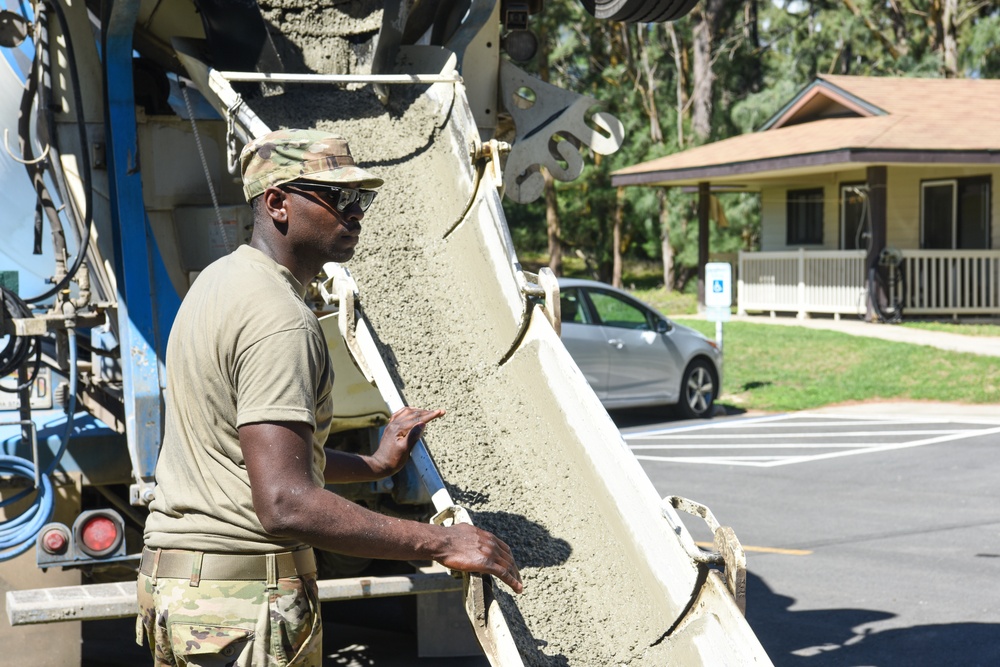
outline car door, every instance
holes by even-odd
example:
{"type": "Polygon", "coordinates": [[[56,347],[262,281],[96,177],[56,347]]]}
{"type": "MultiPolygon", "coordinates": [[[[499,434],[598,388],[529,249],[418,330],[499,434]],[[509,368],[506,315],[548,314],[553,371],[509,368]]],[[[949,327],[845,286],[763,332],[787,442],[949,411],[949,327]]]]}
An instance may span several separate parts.
{"type": "Polygon", "coordinates": [[[659,315],[637,302],[614,292],[593,288],[586,290],[589,304],[602,331],[608,353],[608,375],[605,401],[607,405],[636,405],[675,401],[682,371],[683,360],[663,329],[662,319],[659,315]]]}
{"type": "Polygon", "coordinates": [[[594,322],[594,318],[578,287],[562,288],[560,293],[561,309],[561,339],[597,396],[603,400],[607,392],[609,349],[602,327],[594,322]]]}

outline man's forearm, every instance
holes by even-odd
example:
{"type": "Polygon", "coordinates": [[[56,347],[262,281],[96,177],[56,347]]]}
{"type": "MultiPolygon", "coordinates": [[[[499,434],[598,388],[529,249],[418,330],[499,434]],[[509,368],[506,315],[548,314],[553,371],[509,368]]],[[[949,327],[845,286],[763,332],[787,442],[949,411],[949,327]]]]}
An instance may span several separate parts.
{"type": "Polygon", "coordinates": [[[338,484],[358,482],[367,482],[379,480],[387,476],[385,471],[369,456],[326,448],[326,465],[324,471],[325,482],[329,484],[338,484]]]}

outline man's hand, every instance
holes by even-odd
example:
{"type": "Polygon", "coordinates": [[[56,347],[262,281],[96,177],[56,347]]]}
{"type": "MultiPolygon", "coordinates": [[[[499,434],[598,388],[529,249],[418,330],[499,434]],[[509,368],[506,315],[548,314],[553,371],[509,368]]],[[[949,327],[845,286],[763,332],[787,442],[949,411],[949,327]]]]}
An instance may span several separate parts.
{"type": "Polygon", "coordinates": [[[446,414],[441,410],[426,410],[407,406],[394,413],[383,431],[377,451],[370,457],[374,470],[378,471],[381,477],[388,477],[399,471],[407,461],[412,449],[420,438],[427,423],[446,414]]]}
{"type": "Polygon", "coordinates": [[[510,587],[515,593],[521,593],[523,588],[519,571],[509,546],[493,534],[466,523],[461,523],[443,528],[446,538],[442,551],[434,556],[434,560],[451,569],[466,572],[489,574],[497,577],[510,587]]]}

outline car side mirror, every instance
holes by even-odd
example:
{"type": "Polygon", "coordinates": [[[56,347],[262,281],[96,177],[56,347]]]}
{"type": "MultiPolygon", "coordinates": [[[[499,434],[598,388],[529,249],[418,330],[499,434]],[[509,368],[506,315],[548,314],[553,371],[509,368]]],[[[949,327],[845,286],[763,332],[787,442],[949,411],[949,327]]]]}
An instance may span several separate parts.
{"type": "Polygon", "coordinates": [[[672,328],[670,322],[664,319],[660,319],[656,321],[656,332],[661,334],[669,332],[672,328]]]}

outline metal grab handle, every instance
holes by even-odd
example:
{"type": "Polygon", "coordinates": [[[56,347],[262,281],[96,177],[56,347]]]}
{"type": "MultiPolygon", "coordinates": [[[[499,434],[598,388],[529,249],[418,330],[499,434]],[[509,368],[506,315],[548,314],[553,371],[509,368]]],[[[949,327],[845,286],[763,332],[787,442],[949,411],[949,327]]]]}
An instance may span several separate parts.
{"type": "MultiPolygon", "coordinates": [[[[463,584],[463,595],[466,612],[472,624],[476,636],[489,662],[492,667],[525,667],[522,659],[494,595],[491,576],[474,573],[452,571],[453,576],[461,576],[463,584]]],[[[466,509],[456,505],[440,511],[431,518],[430,522],[436,525],[448,526],[458,523],[473,524],[466,509]]]]}
{"type": "Polygon", "coordinates": [[[623,340],[619,339],[608,339],[608,344],[613,346],[619,350],[623,349],[624,345],[623,340]]]}
{"type": "Polygon", "coordinates": [[[691,558],[698,563],[723,566],[727,586],[741,612],[745,615],[746,595],[746,556],[743,548],[731,527],[721,526],[707,506],[679,496],[668,496],[663,499],[661,509],[665,518],[672,523],[671,513],[668,508],[682,511],[688,514],[702,518],[713,532],[713,541],[714,551],[706,551],[699,548],[689,539],[680,541],[691,558]]]}

